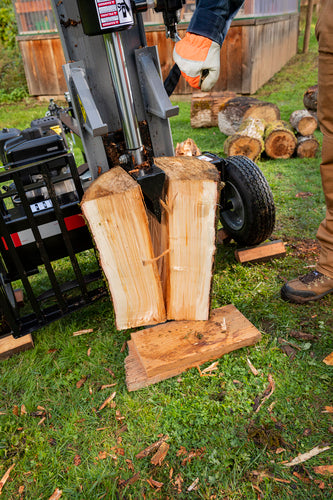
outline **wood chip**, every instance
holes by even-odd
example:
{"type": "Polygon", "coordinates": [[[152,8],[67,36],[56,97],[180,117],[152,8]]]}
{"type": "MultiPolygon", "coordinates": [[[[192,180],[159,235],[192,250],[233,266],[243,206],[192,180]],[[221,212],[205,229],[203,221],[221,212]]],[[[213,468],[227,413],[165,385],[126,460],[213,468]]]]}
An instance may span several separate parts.
{"type": "Polygon", "coordinates": [[[308,452],[301,454],[296,457],[291,461],[282,465],[284,465],[284,467],[291,467],[295,465],[297,465],[304,462],[321,453],[330,449],[330,446],[326,446],[322,447],[318,446],[308,452]]]}
{"type": "Polygon", "coordinates": [[[114,384],[110,384],[102,385],[100,388],[100,390],[102,390],[113,387],[117,385],[116,383],[112,383],[114,384]]]}
{"type": "Polygon", "coordinates": [[[251,371],[254,376],[258,376],[259,374],[258,370],[257,370],[251,362],[249,358],[247,358],[247,363],[251,371]]]}
{"type": "Polygon", "coordinates": [[[17,416],[19,415],[19,410],[18,405],[14,405],[13,408],[12,412],[13,412],[14,415],[17,416]]]}
{"type": "Polygon", "coordinates": [[[0,481],[0,495],[2,492],[3,488],[5,485],[9,477],[12,470],[15,466],[15,462],[14,464],[12,464],[3,476],[0,481]]]}
{"type": "Polygon", "coordinates": [[[78,331],[74,332],[73,331],[73,336],[79,336],[85,334],[94,332],[93,331],[93,329],[85,329],[81,330],[78,331]]]}
{"type": "Polygon", "coordinates": [[[168,452],[170,446],[168,443],[164,442],[162,442],[157,451],[153,456],[151,459],[151,464],[157,466],[157,465],[160,466],[164,460],[168,452]]]}
{"type": "Polygon", "coordinates": [[[106,407],[114,398],[116,396],[116,392],[113,392],[102,404],[99,408],[99,412],[100,411],[106,407]]]}
{"type": "Polygon", "coordinates": [[[333,366],[333,351],[332,353],[328,355],[328,356],[324,358],[323,362],[328,365],[331,366],[333,366]]]}
{"type": "Polygon", "coordinates": [[[325,406],[323,411],[320,413],[333,413],[333,406],[325,406]]]}
{"type": "Polygon", "coordinates": [[[188,492],[192,491],[198,488],[197,487],[197,486],[199,482],[199,478],[197,477],[193,482],[187,489],[188,492]]]}
{"type": "Polygon", "coordinates": [[[91,352],[91,347],[89,347],[87,352],[87,356],[90,356],[91,352]]]}
{"type": "Polygon", "coordinates": [[[37,425],[39,426],[43,424],[46,419],[45,415],[43,418],[42,416],[42,418],[38,423],[37,425]]]}
{"type": "Polygon", "coordinates": [[[21,415],[27,414],[26,408],[24,404],[22,404],[21,407],[20,411],[21,415]]]}
{"type": "Polygon", "coordinates": [[[151,476],[151,478],[147,479],[147,481],[150,486],[158,491],[159,490],[162,488],[164,483],[154,480],[151,476]]]}
{"type": "Polygon", "coordinates": [[[313,467],[314,472],[318,474],[327,475],[333,475],[333,465],[324,465],[320,466],[317,466],[313,467]]]}
{"type": "Polygon", "coordinates": [[[201,371],[201,374],[204,375],[208,374],[211,375],[211,372],[217,370],[218,368],[218,361],[216,361],[201,371]]]}
{"type": "Polygon", "coordinates": [[[169,437],[170,436],[166,435],[164,436],[163,436],[157,441],[138,453],[136,456],[137,459],[143,458],[147,456],[151,453],[153,452],[160,447],[161,444],[169,439],[169,437]]]}
{"type": "Polygon", "coordinates": [[[140,472],[135,473],[132,477],[127,480],[120,480],[118,484],[119,486],[119,488],[125,488],[125,487],[134,483],[140,478],[140,472]]]}
{"type": "Polygon", "coordinates": [[[58,500],[62,495],[62,490],[61,490],[57,488],[56,489],[49,499],[50,500],[58,500]]]}
{"type": "Polygon", "coordinates": [[[273,378],[270,373],[269,375],[268,373],[268,378],[269,384],[265,391],[264,390],[264,396],[259,405],[255,410],[255,413],[259,412],[260,409],[266,400],[271,397],[275,389],[275,383],[273,378]]]}

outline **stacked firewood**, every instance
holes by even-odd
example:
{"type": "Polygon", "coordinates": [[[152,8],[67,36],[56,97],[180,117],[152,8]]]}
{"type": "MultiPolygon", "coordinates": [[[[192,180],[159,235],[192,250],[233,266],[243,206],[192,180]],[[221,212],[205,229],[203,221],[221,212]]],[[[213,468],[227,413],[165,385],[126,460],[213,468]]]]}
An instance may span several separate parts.
{"type": "MultiPolygon", "coordinates": [[[[246,156],[253,160],[257,160],[264,151],[269,158],[278,159],[287,159],[294,155],[301,158],[314,157],[318,150],[319,144],[313,135],[318,125],[315,111],[306,109],[293,111],[288,122],[281,120],[279,108],[274,104],[246,96],[236,96],[229,93],[225,96],[212,96],[215,120],[212,126],[217,125],[222,133],[228,136],[224,143],[224,151],[227,156],[240,155],[246,156]]],[[[203,111],[206,117],[210,97],[197,94],[192,97],[191,118],[191,126],[198,129],[204,121],[201,116],[203,111]],[[204,98],[204,105],[199,104],[204,98]]],[[[307,102],[311,99],[307,96],[303,102],[307,102]]],[[[207,126],[207,118],[204,125],[207,126]]],[[[311,100],[313,106],[314,99],[311,100]]]]}

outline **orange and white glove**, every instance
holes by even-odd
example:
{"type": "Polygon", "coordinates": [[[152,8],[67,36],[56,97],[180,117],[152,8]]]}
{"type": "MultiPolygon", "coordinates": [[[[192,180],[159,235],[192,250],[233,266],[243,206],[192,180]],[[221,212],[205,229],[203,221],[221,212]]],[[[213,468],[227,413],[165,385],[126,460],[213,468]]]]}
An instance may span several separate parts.
{"type": "Polygon", "coordinates": [[[209,91],[215,84],[219,78],[220,66],[220,45],[217,43],[205,37],[187,32],[184,38],[175,44],[173,55],[173,59],[178,66],[185,80],[194,88],[200,89],[203,91],[209,91]]]}

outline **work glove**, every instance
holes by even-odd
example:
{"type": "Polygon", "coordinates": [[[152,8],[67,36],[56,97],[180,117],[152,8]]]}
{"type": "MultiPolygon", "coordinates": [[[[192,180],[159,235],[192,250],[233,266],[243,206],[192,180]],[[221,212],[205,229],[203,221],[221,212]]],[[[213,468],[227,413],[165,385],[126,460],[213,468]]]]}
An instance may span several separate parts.
{"type": "Polygon", "coordinates": [[[220,66],[220,45],[217,43],[205,37],[187,32],[184,38],[175,44],[173,55],[174,60],[186,81],[194,88],[200,89],[203,91],[209,91],[215,84],[219,78],[220,66]]]}

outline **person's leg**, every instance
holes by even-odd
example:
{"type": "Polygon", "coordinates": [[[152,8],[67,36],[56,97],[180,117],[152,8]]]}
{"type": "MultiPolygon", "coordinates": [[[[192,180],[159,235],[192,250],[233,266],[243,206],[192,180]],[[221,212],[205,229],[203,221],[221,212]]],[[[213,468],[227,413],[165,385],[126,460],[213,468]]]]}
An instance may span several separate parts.
{"type": "Polygon", "coordinates": [[[306,275],[288,282],[281,288],[281,297],[286,300],[299,303],[317,300],[326,295],[333,292],[333,0],[326,0],[320,14],[316,29],[319,46],[318,84],[319,88],[318,97],[318,117],[321,130],[323,134],[322,159],[320,168],[323,188],[326,202],[326,217],[320,225],[318,230],[317,237],[321,246],[320,258],[315,270],[306,275]]]}

